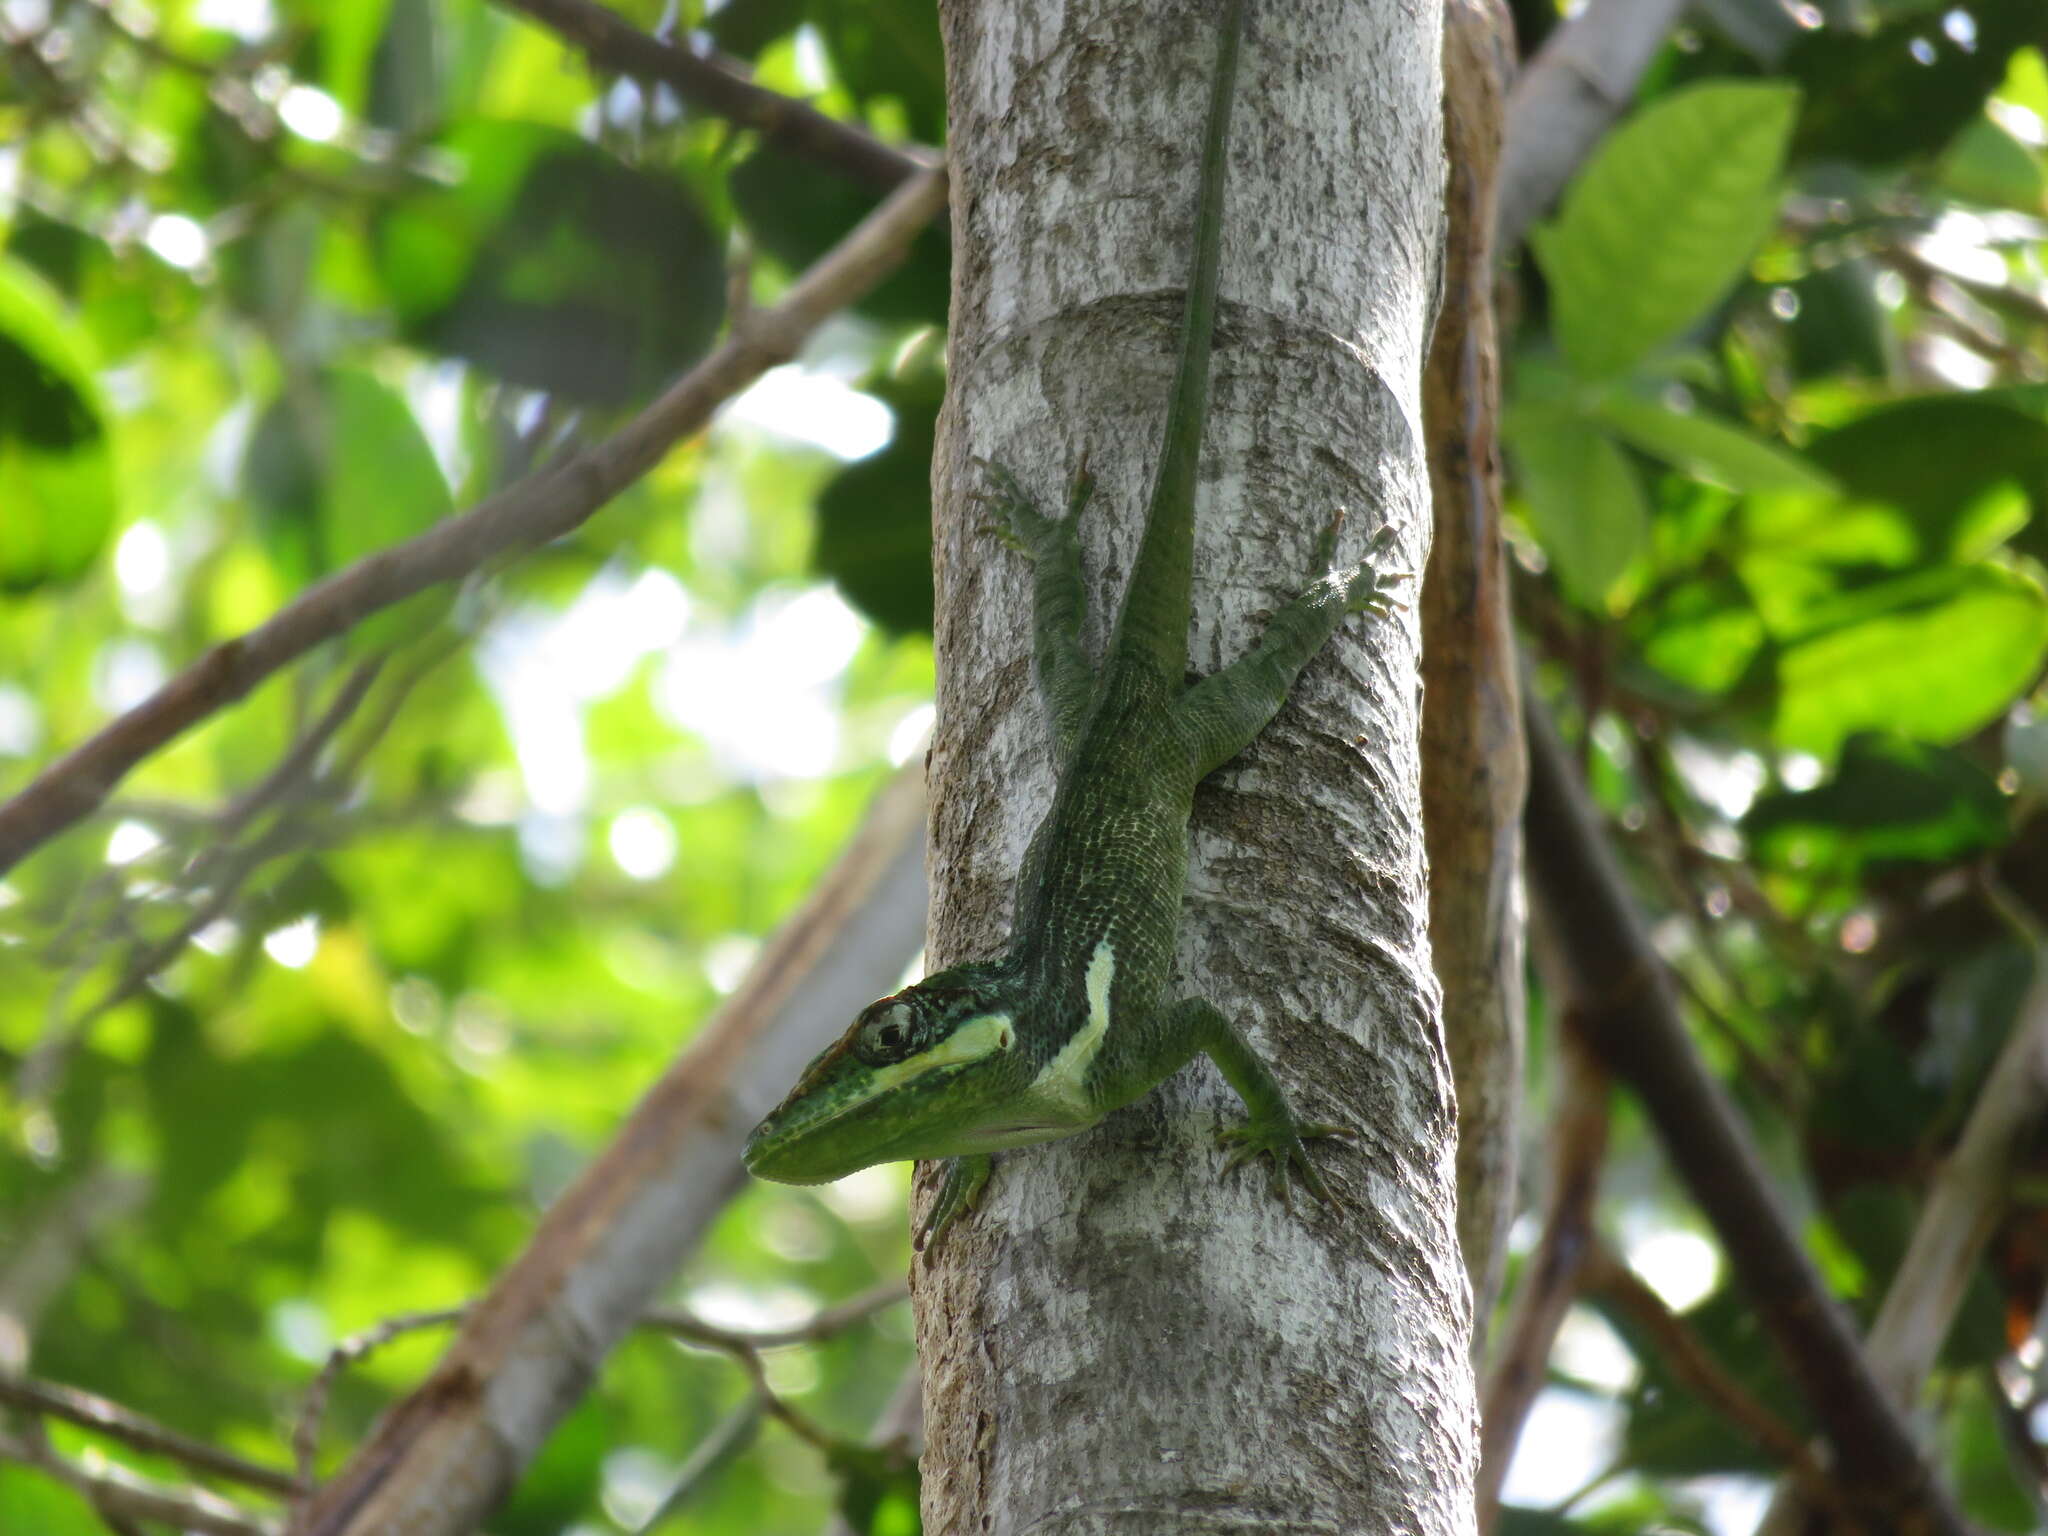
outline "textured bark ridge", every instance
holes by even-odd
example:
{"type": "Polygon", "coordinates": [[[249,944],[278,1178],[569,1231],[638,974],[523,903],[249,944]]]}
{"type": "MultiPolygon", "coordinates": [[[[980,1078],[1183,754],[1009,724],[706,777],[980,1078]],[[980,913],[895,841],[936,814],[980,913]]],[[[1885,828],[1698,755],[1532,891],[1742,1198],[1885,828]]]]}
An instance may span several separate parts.
{"type": "Polygon", "coordinates": [[[1498,447],[1499,361],[1494,316],[1494,211],[1505,83],[1513,55],[1512,23],[1502,0],[1446,0],[1445,113],[1448,178],[1444,293],[1424,379],[1424,410],[1434,501],[1434,538],[1421,599],[1424,646],[1423,800],[1431,871],[1432,942],[1459,1102],[1459,1228],[1475,1299],[1475,1360],[1483,1353],[1484,1325],[1499,1289],[1515,1195],[1523,1042],[1521,856],[1520,824],[1526,784],[1516,656],[1509,604],[1498,447]]]}
{"type": "MultiPolygon", "coordinates": [[[[926,1522],[932,1532],[1469,1531],[1476,1441],[1466,1280],[1456,1244],[1452,1088],[1430,962],[1418,775],[1415,622],[1351,625],[1310,668],[1281,718],[1198,796],[1176,995],[1208,997],[1252,1034],[1305,1116],[1356,1124],[1361,1138],[1322,1160],[1348,1211],[1287,1213],[1254,1176],[1222,1181],[1214,1134],[1242,1111],[1205,1063],[1084,1136],[999,1157],[982,1209],[921,1261],[914,1277],[927,1382],[926,1522]]],[[[1018,857],[1049,801],[1053,763],[1029,674],[1028,571],[980,533],[975,458],[998,459],[1051,506],[1085,450],[1099,486],[1083,537],[1096,654],[1130,568],[1180,339],[1199,138],[1220,7],[1197,0],[1079,0],[1060,8],[954,3],[941,6],[947,36],[956,253],[949,396],[935,467],[940,687],[933,783],[934,966],[999,951],[1018,857]]],[[[1382,518],[1399,529],[1403,568],[1421,570],[1429,537],[1418,381],[1437,273],[1442,173],[1437,6],[1349,0],[1252,0],[1232,132],[1219,321],[1198,515],[1192,667],[1203,674],[1238,656],[1309,574],[1315,538],[1338,503],[1354,509],[1339,557],[1353,560],[1382,518]]]]}

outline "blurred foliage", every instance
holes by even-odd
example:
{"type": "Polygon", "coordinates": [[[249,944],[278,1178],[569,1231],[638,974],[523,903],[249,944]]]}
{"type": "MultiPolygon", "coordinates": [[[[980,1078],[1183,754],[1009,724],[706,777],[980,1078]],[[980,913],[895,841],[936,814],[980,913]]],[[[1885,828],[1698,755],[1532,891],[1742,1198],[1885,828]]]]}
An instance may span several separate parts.
{"type": "MultiPolygon", "coordinates": [[[[334,1339],[476,1294],[837,853],[931,696],[928,465],[942,386],[948,248],[930,232],[897,277],[576,535],[385,615],[158,754],[98,816],[0,884],[0,1363],[80,1385],[270,1462],[334,1339]],[[357,683],[368,689],[315,766],[250,797],[357,683]]],[[[1897,1263],[1927,1180],[2014,1020],[2030,971],[2013,919],[2048,917],[2047,728],[2048,66],[2038,0],[1711,0],[1672,45],[1513,272],[1507,438],[1521,611],[1543,688],[1579,744],[1712,1058],[1750,1114],[1832,1280],[1867,1320],[1897,1263]]],[[[597,78],[545,30],[476,0],[46,1],[0,16],[0,791],[314,580],[428,526],[609,427],[713,342],[742,242],[763,303],[872,205],[873,193],[645,86],[597,78]]],[[[760,1411],[731,1363],[643,1334],[623,1345],[491,1526],[501,1536],[660,1531],[914,1530],[910,1470],[862,1441],[910,1356],[901,1308],[768,1359],[770,1385],[834,1442],[826,1455],[760,1411]]],[[[1689,1390],[1638,1323],[1588,1303],[1557,1353],[1546,1452],[1510,1531],[1724,1530],[1772,1470],[1752,1438],[1689,1390]],[[1558,1403],[1575,1404],[1589,1456],[1559,1453],[1558,1403]]],[[[1974,1518],[1997,1530],[2040,1523],[2036,1317],[2048,1286],[2048,1167],[2021,1169],[1932,1394],[1944,1461],[1974,1518]]],[[[945,99],[935,18],[922,0],[733,0],[679,19],[779,89],[891,139],[941,140],[945,99]]],[[[673,1295],[719,1323],[785,1324],[905,1269],[900,1168],[816,1192],[749,1187],[677,1279],[673,1295]]],[[[1695,1239],[1683,1321],[1753,1399],[1796,1426],[1801,1414],[1748,1310],[1695,1239]]],[[[1642,1263],[1696,1226],[1634,1115],[1619,1115],[1602,1223],[1642,1263]]],[[[340,1377],[321,1444],[329,1468],[441,1347],[420,1330],[340,1377]]],[[[100,1530],[85,1502],[38,1474],[0,1463],[0,1530],[100,1530]]],[[[106,1450],[162,1477],[179,1469],[58,1428],[58,1451],[106,1450]]],[[[1531,1136],[1547,1108],[1540,993],[1531,1136]]],[[[656,0],[613,7],[649,30],[678,18],[656,0]]],[[[1516,4],[1531,47],[1558,7],[1516,4]]]]}

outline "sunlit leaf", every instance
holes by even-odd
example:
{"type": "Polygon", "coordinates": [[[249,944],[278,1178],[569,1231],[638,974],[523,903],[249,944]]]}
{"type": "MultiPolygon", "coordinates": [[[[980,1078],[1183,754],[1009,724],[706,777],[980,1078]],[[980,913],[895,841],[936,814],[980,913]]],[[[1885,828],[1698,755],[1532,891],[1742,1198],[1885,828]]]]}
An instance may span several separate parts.
{"type": "Polygon", "coordinates": [[[454,131],[439,146],[457,169],[456,185],[406,199],[379,222],[376,244],[379,265],[409,337],[427,347],[461,356],[509,382],[611,404],[642,396],[703,351],[718,327],[724,308],[723,240],[679,179],[627,166],[574,135],[533,124],[476,120],[454,131]]]}
{"type": "Polygon", "coordinates": [[[107,420],[84,340],[48,285],[18,261],[0,257],[0,592],[21,592],[78,578],[93,562],[105,544],[116,515],[116,483],[107,420]]]}
{"type": "Polygon", "coordinates": [[[1738,426],[1701,413],[1676,411],[1648,399],[1615,393],[1602,398],[1598,415],[1626,442],[1676,466],[1737,491],[1798,490],[1825,492],[1835,489],[1834,480],[1793,451],[1738,426]]]}
{"type": "Polygon", "coordinates": [[[1556,331],[1568,360],[1585,377],[1603,378],[1625,370],[1696,322],[1736,279],[1776,215],[1779,169],[1799,96],[1783,85],[1726,82],[1683,89],[1642,112],[1607,140],[1569,190],[1558,218],[1530,235],[1551,290],[1556,331]]]}
{"type": "Polygon", "coordinates": [[[1601,430],[1560,410],[1512,412],[1506,425],[1508,443],[1519,472],[1518,480],[1537,539],[1553,562],[1566,592],[1583,608],[1604,612],[1621,578],[1644,551],[1647,543],[1648,509],[1638,474],[1621,449],[1601,430]]]}
{"type": "Polygon", "coordinates": [[[1928,590],[1921,599],[1788,645],[1778,661],[1779,699],[1773,734],[1782,745],[1830,758],[1845,738],[1856,731],[1893,729],[1921,741],[1953,742],[1993,720],[2036,675],[2048,650],[2048,602],[2035,581],[2005,569],[1982,566],[1958,571],[1943,591],[1928,590]]]}

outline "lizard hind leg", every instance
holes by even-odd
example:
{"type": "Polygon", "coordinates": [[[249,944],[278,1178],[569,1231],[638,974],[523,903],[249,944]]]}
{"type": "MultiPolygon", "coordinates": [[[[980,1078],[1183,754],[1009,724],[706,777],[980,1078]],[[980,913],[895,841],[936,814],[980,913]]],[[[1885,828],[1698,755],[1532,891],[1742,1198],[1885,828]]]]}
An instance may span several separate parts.
{"type": "Polygon", "coordinates": [[[983,530],[1033,563],[1033,648],[1035,672],[1058,750],[1063,756],[1076,740],[1096,686],[1096,673],[1083,648],[1082,630],[1086,614],[1086,594],[1081,564],[1077,524],[1095,488],[1084,451],[1069,492],[1068,514],[1063,520],[1043,515],[1012,473],[998,463],[982,461],[992,489],[977,496],[993,514],[983,530]]]}

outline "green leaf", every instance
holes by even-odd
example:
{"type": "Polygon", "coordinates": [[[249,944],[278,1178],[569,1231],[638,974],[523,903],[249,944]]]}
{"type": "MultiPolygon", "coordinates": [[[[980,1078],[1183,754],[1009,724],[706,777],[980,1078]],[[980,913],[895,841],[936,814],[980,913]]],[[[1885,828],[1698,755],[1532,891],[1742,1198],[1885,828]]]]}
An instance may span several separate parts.
{"type": "Polygon", "coordinates": [[[1808,457],[1837,479],[1853,499],[1898,507],[1912,523],[1922,559],[1969,559],[2014,532],[2009,517],[1999,515],[1995,492],[2002,481],[2017,485],[2033,508],[2036,535],[2042,534],[2040,513],[2048,506],[2048,410],[2031,391],[2016,389],[1965,394],[1930,395],[1880,406],[1844,426],[1818,436],[1807,448],[1808,457]]]}
{"type": "Polygon", "coordinates": [[[1989,116],[1979,115],[1962,129],[1944,156],[1939,169],[1939,179],[1944,189],[1968,201],[2035,214],[2048,213],[2048,171],[2039,152],[2025,145],[1989,116]]]}
{"type": "Polygon", "coordinates": [[[1947,743],[1962,738],[1996,718],[2036,674],[2048,652],[2048,602],[2034,580],[2002,568],[1984,565],[1955,571],[1938,586],[1924,579],[1901,584],[1918,594],[1913,601],[1792,643],[1784,648],[1778,665],[1779,699],[1773,733],[1780,745],[1831,758],[1847,736],[1857,731],[1891,729],[1924,742],[1947,743]]]}
{"type": "Polygon", "coordinates": [[[703,352],[722,320],[724,304],[723,238],[678,179],[629,167],[575,136],[531,123],[468,122],[438,146],[461,171],[457,184],[406,200],[381,220],[376,229],[376,258],[408,338],[425,347],[461,356],[509,382],[615,405],[646,394],[703,352]]]}
{"type": "MultiPolygon", "coordinates": [[[[813,262],[873,210],[876,199],[874,192],[810,161],[765,145],[731,171],[729,186],[734,206],[752,239],[794,272],[813,262]]],[[[861,313],[886,322],[944,326],[950,297],[950,244],[941,230],[928,227],[915,238],[903,264],[856,304],[861,313]]]]}
{"type": "Polygon", "coordinates": [[[1968,8],[1975,32],[1966,42],[1948,33],[1931,6],[1889,18],[1871,31],[1832,25],[1805,32],[1783,61],[1783,68],[1806,88],[1806,103],[1796,134],[1796,154],[1802,159],[1838,159],[1878,167],[1938,151],[1979,112],[1987,96],[2002,82],[2011,55],[2038,35],[2041,13],[2033,0],[1997,0],[1968,8]]]}
{"type": "Polygon", "coordinates": [[[1621,579],[1648,546],[1648,512],[1638,475],[1624,453],[1604,433],[1563,410],[1525,408],[1509,412],[1506,429],[1534,533],[1555,566],[1568,597],[1589,611],[1607,612],[1621,579]]]}
{"type": "MultiPolygon", "coordinates": [[[[243,467],[244,483],[274,558],[302,583],[419,534],[453,510],[449,487],[416,419],[403,396],[365,371],[337,368],[270,402],[252,434],[243,467]]],[[[428,593],[362,622],[351,633],[351,644],[372,650],[403,638],[417,627],[423,615],[448,601],[444,593],[428,593]]]]}
{"type": "Polygon", "coordinates": [[[316,376],[307,387],[277,396],[263,413],[251,438],[243,469],[245,488],[264,519],[274,550],[303,577],[316,577],[426,529],[451,511],[450,490],[427,441],[404,397],[368,373],[338,368],[316,376]]]}
{"type": "Polygon", "coordinates": [[[1778,174],[1799,95],[1787,86],[1757,83],[1715,83],[1678,91],[1643,112],[1610,138],[1572,187],[1556,220],[1531,232],[1531,240],[1551,289],[1556,333],[1569,361],[1586,378],[1604,378],[1623,372],[1696,322],[1738,277],[1776,215],[1778,174]]]}
{"type": "Polygon", "coordinates": [[[1615,393],[1601,398],[1597,413],[1619,436],[1639,449],[1702,478],[1737,491],[1791,490],[1827,493],[1838,489],[1835,480],[1790,449],[1762,438],[1742,428],[1706,415],[1675,411],[1651,400],[1615,393]]]}
{"type": "Polygon", "coordinates": [[[1860,734],[1847,739],[1837,771],[1827,782],[1808,790],[1775,792],[1758,798],[1742,821],[1742,830],[1757,857],[1784,868],[1851,868],[1869,861],[1947,862],[1997,845],[2007,833],[2007,803],[1993,779],[1972,760],[1955,751],[1929,747],[1894,736],[1860,734]]]}
{"type": "Polygon", "coordinates": [[[930,471],[942,382],[934,372],[910,384],[892,381],[867,386],[890,405],[896,419],[895,435],[884,449],[843,469],[822,491],[817,501],[817,531],[812,556],[813,569],[834,581],[848,601],[880,627],[897,634],[930,633],[933,619],[930,471]]]}
{"type": "Polygon", "coordinates": [[[91,565],[107,541],[117,512],[117,491],[107,419],[84,341],[51,288],[20,262],[0,256],[0,592],[23,592],[76,579],[91,565]]]}
{"type": "Polygon", "coordinates": [[[1721,694],[1737,685],[1764,643],[1763,623],[1740,585],[1725,576],[1679,583],[1663,594],[1647,618],[1648,627],[1640,642],[1642,658],[1660,674],[1697,694],[1721,694]]]}

